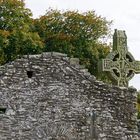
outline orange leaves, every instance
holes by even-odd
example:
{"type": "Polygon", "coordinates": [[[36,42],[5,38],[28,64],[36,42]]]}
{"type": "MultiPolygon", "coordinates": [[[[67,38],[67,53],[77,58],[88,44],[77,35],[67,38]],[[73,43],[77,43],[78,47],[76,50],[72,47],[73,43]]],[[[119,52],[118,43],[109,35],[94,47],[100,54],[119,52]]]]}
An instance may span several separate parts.
{"type": "Polygon", "coordinates": [[[7,37],[10,35],[10,32],[5,30],[0,30],[0,36],[7,37]]]}

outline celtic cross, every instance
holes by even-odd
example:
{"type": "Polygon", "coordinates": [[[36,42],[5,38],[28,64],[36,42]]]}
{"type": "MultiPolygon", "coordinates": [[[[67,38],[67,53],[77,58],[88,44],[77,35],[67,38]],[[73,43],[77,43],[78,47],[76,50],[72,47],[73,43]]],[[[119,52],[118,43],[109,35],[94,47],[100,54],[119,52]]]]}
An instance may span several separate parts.
{"type": "Polygon", "coordinates": [[[133,57],[129,51],[128,53],[127,42],[127,37],[125,33],[125,31],[115,29],[115,32],[113,36],[113,51],[108,55],[106,59],[102,59],[101,62],[101,70],[104,71],[108,72],[110,76],[113,81],[113,83],[118,85],[119,86],[128,86],[128,81],[133,77],[135,73],[140,73],[140,61],[136,61],[133,57]]]}

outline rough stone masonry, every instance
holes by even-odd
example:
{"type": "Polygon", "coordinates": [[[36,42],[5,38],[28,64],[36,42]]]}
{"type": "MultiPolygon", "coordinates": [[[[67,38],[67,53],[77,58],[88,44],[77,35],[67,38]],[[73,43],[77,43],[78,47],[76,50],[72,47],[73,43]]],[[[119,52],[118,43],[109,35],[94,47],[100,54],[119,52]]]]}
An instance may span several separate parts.
{"type": "Polygon", "coordinates": [[[59,53],[44,53],[42,54],[25,56],[12,62],[0,67],[0,140],[138,140],[137,134],[136,103],[136,90],[132,88],[122,88],[105,84],[96,80],[86,69],[79,65],[79,60],[75,58],[68,58],[67,55],[59,53]]]}

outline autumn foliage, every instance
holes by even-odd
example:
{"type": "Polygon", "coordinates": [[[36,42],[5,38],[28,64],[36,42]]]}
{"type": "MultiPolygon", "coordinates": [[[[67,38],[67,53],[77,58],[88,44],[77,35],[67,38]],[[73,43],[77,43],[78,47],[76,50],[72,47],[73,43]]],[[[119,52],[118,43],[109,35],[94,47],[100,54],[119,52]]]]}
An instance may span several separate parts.
{"type": "Polygon", "coordinates": [[[64,11],[54,10],[51,9],[47,11],[45,15],[40,17],[39,19],[35,19],[34,22],[34,27],[33,31],[38,32],[38,33],[42,40],[45,44],[45,51],[56,51],[68,54],[71,57],[76,57],[80,58],[82,64],[83,64],[89,69],[91,73],[97,76],[97,61],[102,58],[103,58],[108,54],[110,49],[108,45],[107,44],[103,42],[103,38],[107,38],[110,33],[110,28],[109,30],[110,24],[112,22],[108,22],[106,19],[96,15],[94,11],[84,12],[86,13],[80,13],[77,11],[70,11],[62,12],[64,11]]]}

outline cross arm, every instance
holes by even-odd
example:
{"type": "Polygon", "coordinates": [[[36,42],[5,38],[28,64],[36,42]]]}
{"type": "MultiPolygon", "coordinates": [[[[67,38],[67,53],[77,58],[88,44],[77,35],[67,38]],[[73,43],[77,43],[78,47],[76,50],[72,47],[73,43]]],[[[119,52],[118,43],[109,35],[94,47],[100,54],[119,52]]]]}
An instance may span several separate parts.
{"type": "Polygon", "coordinates": [[[133,61],[132,63],[131,61],[130,68],[131,69],[137,74],[140,73],[140,61],[133,61]]]}
{"type": "Polygon", "coordinates": [[[117,61],[113,61],[110,59],[102,59],[102,70],[105,71],[112,71],[112,69],[119,69],[119,63],[117,61]]]}

